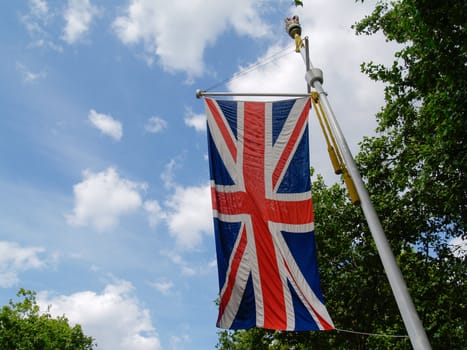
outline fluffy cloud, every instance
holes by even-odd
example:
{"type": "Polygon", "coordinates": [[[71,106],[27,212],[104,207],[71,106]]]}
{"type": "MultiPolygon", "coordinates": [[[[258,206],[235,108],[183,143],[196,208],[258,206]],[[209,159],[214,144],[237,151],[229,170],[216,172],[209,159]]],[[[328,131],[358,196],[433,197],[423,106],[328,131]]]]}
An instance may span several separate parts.
{"type": "Polygon", "coordinates": [[[197,274],[197,271],[193,264],[186,261],[179,253],[175,252],[165,251],[167,252],[162,252],[162,255],[164,255],[169,258],[171,262],[179,267],[182,274],[182,275],[187,276],[193,276],[197,274]]]}
{"type": "Polygon", "coordinates": [[[40,247],[20,247],[17,243],[13,242],[0,241],[0,287],[6,288],[11,287],[17,284],[19,280],[18,275],[19,272],[31,269],[39,269],[45,266],[45,260],[41,259],[40,254],[44,252],[44,249],[40,247]]]}
{"type": "Polygon", "coordinates": [[[140,191],[146,188],[146,184],[133,182],[129,180],[121,178],[114,168],[109,168],[101,173],[94,173],[88,170],[83,172],[83,181],[75,185],[73,189],[75,198],[75,206],[73,212],[67,216],[68,222],[73,225],[84,226],[90,225],[100,231],[104,231],[113,228],[119,221],[120,216],[134,211],[142,206],[142,201],[140,191]]]}
{"type": "Polygon", "coordinates": [[[177,186],[174,180],[174,173],[175,169],[179,166],[174,158],[169,163],[167,163],[163,172],[160,176],[164,183],[164,187],[167,189],[175,188],[177,186]]]}
{"type": "Polygon", "coordinates": [[[45,292],[39,293],[37,299],[39,304],[44,309],[51,304],[50,313],[55,317],[65,315],[72,324],[80,324],[85,334],[94,337],[100,349],[127,350],[125,349],[156,350],[161,349],[160,342],[151,321],[149,310],[142,307],[133,294],[133,287],[129,281],[118,281],[106,286],[102,293],[98,293],[91,291],[78,292],[70,295],[53,296],[45,292]]]}
{"type": "Polygon", "coordinates": [[[118,141],[122,138],[123,133],[122,128],[122,124],[109,115],[98,113],[92,109],[88,115],[88,119],[92,122],[93,126],[100,130],[102,133],[107,135],[118,141]]]}
{"type": "Polygon", "coordinates": [[[183,334],[182,335],[172,336],[170,338],[171,349],[173,350],[184,349],[184,344],[190,343],[191,342],[191,338],[189,335],[183,334]]]}
{"type": "Polygon", "coordinates": [[[153,60],[154,55],[158,56],[163,68],[170,71],[184,71],[193,76],[199,76],[203,71],[203,52],[206,47],[213,44],[219,36],[230,26],[240,34],[256,37],[267,35],[268,27],[262,22],[258,12],[261,3],[255,0],[215,1],[203,0],[197,1],[167,0],[131,0],[124,14],[115,19],[113,26],[116,33],[122,42],[128,45],[142,43],[148,56],[149,61],[153,60]]]}
{"type": "Polygon", "coordinates": [[[189,250],[194,249],[201,243],[203,234],[212,232],[212,217],[210,185],[192,186],[182,186],[176,182],[174,173],[179,164],[175,159],[172,159],[165,167],[161,177],[164,183],[164,187],[172,193],[167,198],[163,205],[163,209],[159,208],[158,202],[153,211],[158,219],[163,219],[167,225],[171,236],[175,238],[176,246],[180,248],[189,250]]]}
{"type": "MultiPolygon", "coordinates": [[[[377,35],[373,37],[356,37],[350,26],[369,12],[373,5],[368,3],[358,4],[351,2],[341,2],[338,7],[332,6],[325,0],[313,1],[313,7],[294,8],[293,12],[299,14],[302,27],[302,37],[309,36],[311,60],[314,66],[322,69],[324,74],[324,90],[329,93],[329,100],[351,149],[355,154],[358,150],[357,143],[366,135],[372,135],[376,126],[375,114],[383,103],[383,86],[372,81],[360,72],[360,64],[365,61],[387,63],[395,49],[395,45],[390,45],[377,35]]],[[[237,92],[280,92],[301,93],[306,92],[305,67],[302,57],[289,46],[282,46],[275,43],[268,49],[264,55],[247,67],[241,67],[235,78],[228,85],[229,90],[237,92]],[[277,59],[270,60],[270,56],[277,59]],[[266,61],[271,63],[262,65],[266,61]]],[[[312,110],[310,116],[311,164],[329,181],[338,181],[338,177],[334,175],[320,127],[312,110]]],[[[290,39],[287,45],[294,44],[290,39]]]]}
{"type": "Polygon", "coordinates": [[[38,72],[34,72],[24,65],[18,62],[16,64],[16,69],[20,74],[22,78],[22,80],[26,83],[31,83],[38,80],[46,78],[47,75],[45,71],[38,72]]]}
{"type": "Polygon", "coordinates": [[[25,27],[33,41],[29,45],[32,47],[47,47],[59,52],[63,51],[62,47],[54,42],[52,36],[49,32],[49,27],[50,29],[52,20],[55,16],[54,12],[49,8],[48,3],[44,0],[28,0],[28,12],[20,17],[21,21],[25,27]]]}
{"type": "Polygon", "coordinates": [[[201,242],[202,238],[202,234],[212,232],[212,216],[210,190],[209,184],[205,186],[182,187],[180,186],[176,187],[173,194],[166,203],[168,209],[166,218],[170,234],[174,237],[178,246],[185,249],[192,249],[198,246],[201,242]]]}
{"type": "Polygon", "coordinates": [[[463,237],[457,237],[453,239],[452,239],[450,243],[452,253],[456,256],[460,258],[466,257],[467,255],[467,240],[462,238],[463,237]]]}
{"type": "Polygon", "coordinates": [[[149,226],[153,227],[157,226],[160,221],[166,218],[166,216],[159,203],[157,200],[149,200],[144,202],[144,208],[148,215],[149,226]]]}
{"type": "Polygon", "coordinates": [[[145,126],[145,130],[152,133],[156,133],[159,132],[164,129],[167,128],[167,122],[163,119],[159,117],[153,117],[149,118],[145,126]]]}
{"type": "Polygon", "coordinates": [[[162,281],[153,282],[149,283],[149,284],[161,293],[165,295],[167,295],[172,288],[174,287],[174,283],[172,281],[168,280],[160,280],[162,281]]]}
{"type": "Polygon", "coordinates": [[[29,0],[29,5],[30,11],[32,15],[38,18],[45,18],[48,16],[49,10],[47,2],[44,0],[29,0]]]}
{"type": "Polygon", "coordinates": [[[88,31],[91,24],[93,18],[98,12],[96,7],[91,4],[90,0],[69,0],[64,16],[66,24],[62,38],[65,41],[69,44],[72,44],[76,42],[88,31]]]}
{"type": "Polygon", "coordinates": [[[217,267],[217,260],[212,260],[208,262],[196,262],[187,260],[181,255],[179,251],[161,251],[161,255],[166,257],[175,265],[179,268],[182,275],[190,277],[191,276],[203,275],[209,273],[217,267]]]}
{"type": "Polygon", "coordinates": [[[80,40],[89,30],[93,20],[99,12],[97,8],[91,4],[91,0],[68,0],[65,10],[58,16],[58,11],[51,9],[46,0],[28,0],[28,14],[20,17],[30,35],[35,39],[31,45],[32,47],[47,47],[59,52],[63,51],[62,47],[56,43],[52,31],[57,19],[62,20],[62,14],[65,21],[65,25],[61,39],[69,44],[73,44],[80,40]]]}
{"type": "Polygon", "coordinates": [[[197,131],[202,132],[202,131],[206,131],[207,126],[206,125],[206,118],[205,114],[195,114],[191,109],[187,109],[185,115],[184,121],[187,126],[192,127],[197,131]]]}
{"type": "Polygon", "coordinates": [[[210,192],[209,185],[203,186],[183,187],[173,182],[172,168],[177,164],[172,160],[168,165],[163,178],[166,183],[166,189],[174,190],[162,207],[157,200],[147,200],[143,202],[141,192],[147,189],[147,184],[134,182],[127,179],[121,178],[115,169],[111,167],[104,171],[96,173],[87,170],[83,172],[83,181],[73,186],[74,198],[74,210],[66,216],[68,223],[77,226],[91,226],[101,232],[111,229],[117,225],[121,216],[142,209],[147,213],[149,225],[155,228],[162,220],[167,224],[170,235],[174,237],[177,245],[184,249],[193,249],[201,243],[203,233],[212,232],[212,218],[210,192]]]}

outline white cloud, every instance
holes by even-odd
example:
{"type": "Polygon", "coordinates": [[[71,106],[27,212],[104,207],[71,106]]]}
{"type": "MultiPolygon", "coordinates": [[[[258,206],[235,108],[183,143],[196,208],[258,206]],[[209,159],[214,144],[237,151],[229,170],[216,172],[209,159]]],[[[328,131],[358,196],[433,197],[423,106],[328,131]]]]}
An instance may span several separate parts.
{"type": "Polygon", "coordinates": [[[192,342],[191,341],[191,337],[189,335],[185,334],[180,334],[182,335],[172,336],[170,338],[170,342],[171,350],[177,350],[186,348],[183,345],[183,344],[192,342]]]}
{"type": "Polygon", "coordinates": [[[203,233],[209,233],[213,231],[212,222],[212,215],[211,202],[210,185],[205,186],[183,187],[177,187],[174,193],[165,204],[169,209],[167,212],[167,222],[170,234],[174,237],[178,246],[182,248],[191,249],[196,248],[201,242],[203,233]]]}
{"type": "Polygon", "coordinates": [[[98,12],[97,8],[91,4],[90,0],[69,0],[64,16],[66,24],[62,38],[65,41],[69,44],[72,44],[76,42],[88,31],[91,24],[93,18],[98,12]]]}
{"type": "Polygon", "coordinates": [[[163,204],[165,208],[162,210],[156,209],[160,218],[164,219],[168,227],[170,235],[175,238],[175,242],[179,248],[191,250],[195,248],[201,243],[203,234],[212,232],[212,216],[210,186],[208,184],[204,186],[182,186],[174,180],[174,169],[179,166],[175,159],[172,159],[165,167],[161,177],[164,183],[164,187],[172,192],[163,204]]]}
{"type": "Polygon", "coordinates": [[[27,83],[31,83],[38,80],[46,78],[47,74],[43,71],[37,72],[33,72],[23,64],[17,62],[16,65],[16,69],[21,75],[23,81],[27,83]]]}
{"type": "Polygon", "coordinates": [[[451,247],[451,250],[455,256],[460,258],[465,257],[467,256],[467,240],[466,240],[461,237],[457,237],[453,239],[452,239],[450,243],[451,247]]]}
{"type": "Polygon", "coordinates": [[[174,283],[172,281],[168,280],[163,280],[156,282],[152,282],[149,284],[161,293],[165,295],[169,294],[170,290],[174,287],[174,283]]]}
{"type": "Polygon", "coordinates": [[[116,33],[122,42],[128,45],[142,43],[151,63],[155,54],[158,58],[163,68],[169,71],[185,71],[191,76],[198,76],[204,71],[203,54],[206,47],[214,44],[217,38],[229,27],[234,29],[240,34],[255,37],[265,36],[269,30],[260,18],[259,11],[262,3],[255,0],[217,1],[202,0],[194,1],[175,0],[171,1],[161,0],[130,0],[128,7],[123,15],[115,19],[113,26],[116,33]]]}
{"type": "Polygon", "coordinates": [[[152,133],[156,133],[161,131],[166,128],[167,128],[167,122],[163,119],[159,117],[153,117],[149,118],[145,126],[145,130],[152,133]]]}
{"type": "MultiPolygon", "coordinates": [[[[156,220],[163,219],[167,225],[171,236],[175,238],[176,246],[180,248],[189,250],[194,249],[201,243],[203,234],[212,233],[212,217],[210,185],[185,187],[178,184],[174,179],[174,170],[178,165],[174,158],[166,166],[161,178],[164,182],[164,187],[172,192],[164,203],[164,209],[160,208],[159,203],[151,203],[146,210],[154,215],[156,220]]],[[[184,267],[186,274],[191,274],[189,266],[181,263],[184,267]]]]}
{"type": "Polygon", "coordinates": [[[44,0],[29,0],[29,5],[30,11],[32,15],[38,18],[45,18],[48,16],[49,10],[47,2],[44,0]]]}
{"type": "Polygon", "coordinates": [[[252,92],[282,92],[287,93],[306,92],[306,86],[304,78],[305,70],[304,66],[301,60],[301,56],[293,51],[289,44],[285,47],[274,44],[257,61],[246,67],[240,67],[238,72],[228,84],[228,88],[232,91],[245,93],[252,92]],[[270,57],[275,56],[279,53],[276,60],[270,61],[270,57]],[[266,61],[271,63],[262,65],[266,61]],[[258,67],[252,70],[252,66],[258,67]],[[291,54],[286,55],[287,52],[291,54]],[[284,53],[279,52],[284,51],[284,53]]]}
{"type": "Polygon", "coordinates": [[[51,37],[51,35],[48,30],[51,25],[51,20],[55,18],[55,14],[49,7],[47,1],[43,0],[28,0],[28,13],[20,17],[21,21],[24,25],[30,36],[33,40],[28,46],[31,47],[45,47],[50,48],[58,52],[62,52],[63,50],[61,46],[56,44],[51,37]]]}
{"type": "Polygon", "coordinates": [[[119,121],[114,119],[112,116],[104,114],[98,113],[92,109],[88,115],[88,119],[92,122],[93,126],[100,130],[102,133],[107,135],[118,141],[122,138],[123,133],[122,129],[122,125],[119,121]]]}
{"type": "Polygon", "coordinates": [[[164,188],[168,189],[176,187],[176,185],[174,181],[174,170],[177,166],[177,162],[173,159],[168,163],[167,163],[163,172],[160,176],[164,183],[164,188]]]}
{"type": "Polygon", "coordinates": [[[118,281],[106,286],[102,293],[98,293],[91,291],[85,291],[67,295],[54,296],[44,292],[38,294],[38,303],[44,309],[51,304],[50,312],[54,317],[66,315],[71,324],[80,324],[85,334],[94,337],[100,349],[125,350],[129,349],[148,350],[157,350],[161,349],[160,341],[152,323],[149,310],[143,307],[133,294],[134,289],[130,282],[124,281],[118,281]]]}
{"type": "Polygon", "coordinates": [[[208,263],[208,267],[214,269],[218,268],[217,267],[217,259],[213,259],[208,263]]]}
{"type": "Polygon", "coordinates": [[[206,125],[206,118],[205,114],[195,114],[191,109],[187,109],[185,115],[184,121],[187,126],[192,127],[197,131],[201,132],[206,131],[207,126],[206,125]]]}
{"type": "Polygon", "coordinates": [[[182,275],[188,276],[192,276],[196,275],[196,269],[195,269],[193,264],[189,264],[180,254],[173,252],[167,252],[166,254],[175,265],[176,265],[180,268],[182,275]]]}
{"type": "Polygon", "coordinates": [[[157,226],[160,221],[164,219],[165,219],[166,216],[162,209],[157,200],[149,200],[144,202],[144,208],[148,214],[148,218],[149,224],[152,228],[153,227],[157,226]]]}
{"type": "Polygon", "coordinates": [[[202,275],[209,273],[217,267],[217,262],[214,260],[207,262],[201,262],[203,263],[198,262],[188,261],[181,255],[179,251],[173,250],[175,251],[161,251],[161,255],[167,257],[173,264],[177,266],[180,270],[181,275],[191,277],[191,276],[202,275]]]}
{"type": "Polygon", "coordinates": [[[41,259],[40,254],[46,251],[41,247],[22,247],[14,242],[0,241],[0,287],[7,288],[16,285],[19,281],[18,274],[19,272],[31,269],[38,269],[43,268],[46,264],[45,260],[41,259]]]}
{"type": "Polygon", "coordinates": [[[120,216],[131,212],[141,207],[142,203],[141,195],[139,191],[145,189],[146,185],[142,183],[137,183],[120,177],[115,168],[109,168],[101,173],[94,173],[88,170],[83,172],[83,181],[73,186],[75,201],[75,205],[72,213],[67,216],[68,223],[73,225],[84,226],[90,225],[94,227],[99,231],[104,231],[113,228],[119,221],[120,216]]]}

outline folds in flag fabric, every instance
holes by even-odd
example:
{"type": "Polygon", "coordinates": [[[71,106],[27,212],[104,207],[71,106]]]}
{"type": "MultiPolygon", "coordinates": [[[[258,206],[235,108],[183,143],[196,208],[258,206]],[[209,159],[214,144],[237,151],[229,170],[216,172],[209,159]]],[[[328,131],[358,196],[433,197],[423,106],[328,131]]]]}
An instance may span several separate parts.
{"type": "Polygon", "coordinates": [[[211,188],[219,279],[220,301],[217,327],[231,329],[247,329],[255,326],[269,329],[298,331],[305,330],[327,330],[335,328],[326,308],[320,288],[314,238],[314,227],[309,170],[308,113],[310,106],[310,98],[272,102],[255,102],[223,101],[206,98],[211,188]]]}

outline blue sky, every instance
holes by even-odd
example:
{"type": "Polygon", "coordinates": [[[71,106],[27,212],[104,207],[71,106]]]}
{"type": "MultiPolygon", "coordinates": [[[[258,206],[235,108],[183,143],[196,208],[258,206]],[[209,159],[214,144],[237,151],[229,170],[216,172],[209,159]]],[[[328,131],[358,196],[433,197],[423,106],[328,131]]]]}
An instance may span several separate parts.
{"type": "MultiPolygon", "coordinates": [[[[292,1],[124,0],[25,0],[1,2],[0,10],[0,302],[6,303],[20,287],[37,291],[40,305],[52,305],[51,312],[58,315],[65,314],[72,323],[80,323],[87,334],[96,338],[100,349],[213,349],[217,340],[215,300],[218,288],[208,182],[208,165],[203,101],[195,98],[195,90],[217,85],[216,90],[244,92],[306,92],[302,58],[292,50],[293,43],[284,30],[283,18],[299,13],[304,35],[310,36],[312,64],[324,70],[324,86],[353,152],[364,135],[371,135],[376,124],[374,115],[383,103],[382,87],[361,74],[359,66],[365,59],[388,63],[395,48],[379,37],[356,37],[350,25],[371,11],[374,2],[356,3],[350,0],[305,1],[304,9],[291,8],[292,1]],[[248,69],[279,52],[276,59],[253,70],[248,69]]],[[[311,163],[330,183],[336,182],[317,123],[311,114],[311,163]]]]}

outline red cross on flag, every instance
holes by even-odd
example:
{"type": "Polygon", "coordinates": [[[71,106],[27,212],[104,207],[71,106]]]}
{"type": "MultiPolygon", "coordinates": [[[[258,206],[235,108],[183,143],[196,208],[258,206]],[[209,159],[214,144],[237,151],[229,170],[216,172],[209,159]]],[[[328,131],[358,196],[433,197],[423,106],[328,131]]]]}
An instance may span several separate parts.
{"type": "Polygon", "coordinates": [[[308,125],[309,98],[274,102],[253,102],[206,100],[211,188],[219,278],[220,298],[219,314],[217,324],[221,328],[246,329],[254,326],[279,330],[329,330],[335,328],[325,306],[319,283],[314,237],[314,225],[309,172],[308,125]]]}

